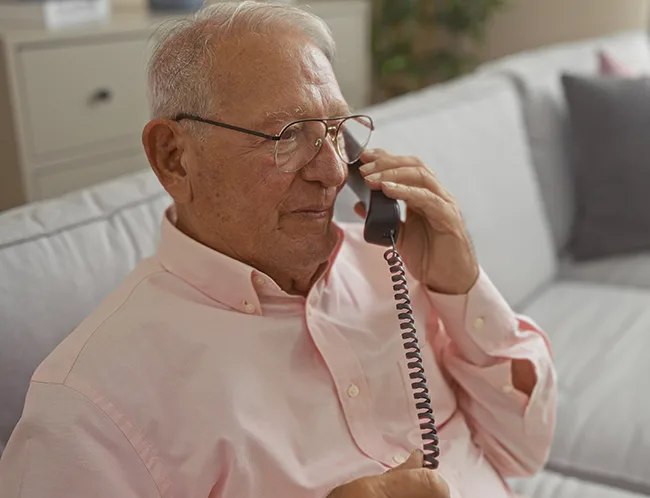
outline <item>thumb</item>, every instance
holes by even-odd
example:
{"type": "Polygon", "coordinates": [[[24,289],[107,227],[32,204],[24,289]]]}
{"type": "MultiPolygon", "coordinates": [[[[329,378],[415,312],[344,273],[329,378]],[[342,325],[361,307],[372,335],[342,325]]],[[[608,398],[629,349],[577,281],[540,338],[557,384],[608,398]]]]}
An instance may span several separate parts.
{"type": "Polygon", "coordinates": [[[384,496],[387,498],[399,498],[403,497],[416,498],[450,498],[450,493],[448,485],[438,473],[432,470],[424,468],[410,469],[399,472],[392,472],[386,475],[383,483],[385,492],[384,496]]]}
{"type": "Polygon", "coordinates": [[[364,205],[363,202],[357,202],[354,207],[354,212],[362,218],[366,218],[366,210],[364,205]]]}
{"type": "Polygon", "coordinates": [[[423,453],[421,449],[416,449],[411,453],[406,461],[398,466],[392,469],[392,471],[414,469],[418,469],[423,467],[423,453]]]}

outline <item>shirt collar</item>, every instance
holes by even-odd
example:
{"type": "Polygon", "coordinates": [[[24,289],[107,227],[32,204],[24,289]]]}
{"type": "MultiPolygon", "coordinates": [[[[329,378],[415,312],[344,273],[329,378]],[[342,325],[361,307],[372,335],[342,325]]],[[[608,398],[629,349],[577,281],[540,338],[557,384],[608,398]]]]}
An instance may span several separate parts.
{"type": "MultiPolygon", "coordinates": [[[[247,264],[223,254],[200,243],[179,230],[175,225],[176,217],[175,209],[172,205],[166,211],[163,217],[157,257],[164,268],[199,290],[212,299],[247,314],[261,314],[260,298],[269,295],[289,296],[269,276],[247,264]]],[[[343,242],[343,231],[335,225],[338,236],[338,242],[329,259],[328,267],[320,280],[327,281],[330,270],[343,242]]]]}

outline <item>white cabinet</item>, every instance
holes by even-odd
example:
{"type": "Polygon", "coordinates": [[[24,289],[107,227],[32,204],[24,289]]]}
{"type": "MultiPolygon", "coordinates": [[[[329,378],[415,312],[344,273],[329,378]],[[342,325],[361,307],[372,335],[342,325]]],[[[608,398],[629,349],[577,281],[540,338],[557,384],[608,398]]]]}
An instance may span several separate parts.
{"type": "Polygon", "coordinates": [[[146,38],[111,40],[97,38],[86,44],[69,44],[62,46],[36,48],[20,51],[18,61],[22,81],[20,92],[23,100],[26,122],[25,130],[29,135],[31,150],[35,158],[108,140],[118,140],[123,137],[136,136],[141,130],[141,124],[147,115],[145,61],[146,38]]]}
{"type": "Polygon", "coordinates": [[[140,141],[141,130],[148,118],[145,77],[149,38],[157,22],[145,16],[129,16],[104,25],[96,24],[56,31],[21,29],[17,30],[5,29],[0,34],[0,210],[28,202],[54,196],[148,166],[140,141]]]}
{"type": "MultiPolygon", "coordinates": [[[[148,118],[146,91],[146,66],[151,45],[151,36],[161,19],[142,13],[115,15],[112,22],[57,31],[0,29],[0,210],[28,202],[54,196],[148,166],[140,141],[141,131],[148,118]]],[[[315,1],[310,7],[330,25],[338,46],[335,68],[344,94],[353,108],[360,108],[368,103],[370,61],[369,54],[369,4],[367,0],[315,1]]]]}

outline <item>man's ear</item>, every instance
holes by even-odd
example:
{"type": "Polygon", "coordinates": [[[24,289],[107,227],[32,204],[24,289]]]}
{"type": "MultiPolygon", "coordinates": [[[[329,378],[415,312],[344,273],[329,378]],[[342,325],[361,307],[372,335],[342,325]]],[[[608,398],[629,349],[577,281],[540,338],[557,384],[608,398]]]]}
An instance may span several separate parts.
{"type": "Polygon", "coordinates": [[[183,156],[189,152],[187,148],[187,136],[176,122],[165,119],[153,119],[146,124],[142,133],[142,141],[149,163],[163,186],[177,204],[184,204],[192,200],[192,189],[188,171],[183,156]]]}

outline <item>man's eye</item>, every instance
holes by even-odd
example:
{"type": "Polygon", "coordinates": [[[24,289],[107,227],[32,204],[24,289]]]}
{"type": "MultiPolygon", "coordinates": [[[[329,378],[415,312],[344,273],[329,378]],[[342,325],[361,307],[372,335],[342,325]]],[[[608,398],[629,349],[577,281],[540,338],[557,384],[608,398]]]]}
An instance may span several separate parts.
{"type": "Polygon", "coordinates": [[[295,130],[287,130],[282,134],[281,138],[282,140],[291,141],[295,140],[297,138],[298,132],[295,130]]]}
{"type": "Polygon", "coordinates": [[[303,123],[298,123],[291,126],[284,131],[281,136],[281,140],[294,141],[299,138],[302,133],[303,123]]]}

